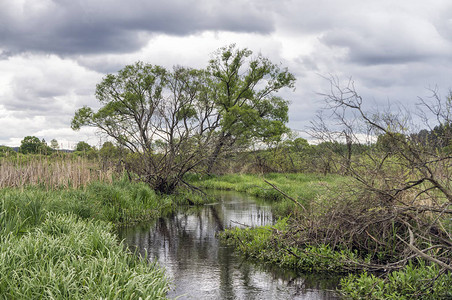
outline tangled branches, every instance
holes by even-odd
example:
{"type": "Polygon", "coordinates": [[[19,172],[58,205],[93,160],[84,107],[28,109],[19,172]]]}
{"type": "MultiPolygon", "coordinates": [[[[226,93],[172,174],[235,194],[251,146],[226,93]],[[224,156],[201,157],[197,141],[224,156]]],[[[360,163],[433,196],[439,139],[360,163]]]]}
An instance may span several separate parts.
{"type": "Polygon", "coordinates": [[[414,258],[420,258],[437,265],[446,271],[452,271],[452,217],[452,110],[452,93],[444,100],[435,92],[430,103],[421,99],[422,112],[417,119],[423,121],[426,129],[418,131],[419,123],[414,122],[410,111],[401,109],[396,113],[390,111],[384,112],[375,111],[371,113],[364,110],[363,106],[364,100],[356,91],[352,80],[343,88],[336,78],[330,78],[331,90],[325,97],[327,110],[330,114],[327,122],[320,113],[318,121],[313,123],[310,132],[313,138],[328,145],[343,143],[348,145],[344,153],[335,152],[335,156],[345,173],[355,179],[356,183],[327,204],[323,201],[310,207],[311,211],[295,223],[292,230],[299,244],[308,243],[319,243],[328,244],[334,247],[352,249],[371,259],[372,263],[366,269],[389,270],[399,268],[414,258]],[[366,149],[358,154],[352,154],[355,147],[366,149]],[[431,125],[433,119],[436,126],[431,125]]]}

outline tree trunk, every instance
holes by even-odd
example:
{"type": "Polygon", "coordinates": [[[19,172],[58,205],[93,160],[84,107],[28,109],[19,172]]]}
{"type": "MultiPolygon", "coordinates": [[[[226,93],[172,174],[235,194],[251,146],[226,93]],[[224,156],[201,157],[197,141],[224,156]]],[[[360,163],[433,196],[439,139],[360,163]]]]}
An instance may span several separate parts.
{"type": "Polygon", "coordinates": [[[224,146],[224,142],[221,140],[215,147],[214,151],[213,152],[208,161],[207,166],[207,171],[206,169],[207,174],[211,175],[212,171],[213,168],[223,147],[224,146]]]}

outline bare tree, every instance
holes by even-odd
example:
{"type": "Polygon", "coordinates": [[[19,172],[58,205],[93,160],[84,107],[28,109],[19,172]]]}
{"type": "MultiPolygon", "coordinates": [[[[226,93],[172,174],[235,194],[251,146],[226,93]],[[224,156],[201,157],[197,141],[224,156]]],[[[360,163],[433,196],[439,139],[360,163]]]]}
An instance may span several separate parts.
{"type": "Polygon", "coordinates": [[[444,100],[435,93],[431,102],[421,99],[422,117],[425,126],[429,125],[423,134],[419,134],[419,127],[408,110],[400,108],[396,111],[369,112],[364,109],[364,100],[356,91],[353,81],[349,80],[345,86],[341,86],[337,78],[332,77],[328,79],[331,87],[330,93],[324,94],[327,110],[323,113],[329,113],[328,123],[322,115],[311,125],[310,132],[313,138],[330,146],[330,151],[334,152],[333,146],[338,143],[346,144],[345,151],[336,153],[336,161],[357,181],[358,185],[350,188],[348,196],[356,200],[342,201],[345,205],[336,209],[323,220],[329,229],[322,233],[316,232],[316,236],[323,236],[324,242],[348,244],[352,241],[358,249],[364,249],[375,254],[377,250],[394,251],[399,255],[405,253],[402,259],[389,265],[374,266],[374,269],[393,269],[405,264],[414,257],[420,257],[438,265],[442,268],[451,271],[451,258],[452,240],[449,220],[452,213],[452,152],[446,148],[450,141],[452,104],[450,95],[444,100]],[[361,147],[365,150],[358,155],[352,156],[352,147],[361,147]]]}

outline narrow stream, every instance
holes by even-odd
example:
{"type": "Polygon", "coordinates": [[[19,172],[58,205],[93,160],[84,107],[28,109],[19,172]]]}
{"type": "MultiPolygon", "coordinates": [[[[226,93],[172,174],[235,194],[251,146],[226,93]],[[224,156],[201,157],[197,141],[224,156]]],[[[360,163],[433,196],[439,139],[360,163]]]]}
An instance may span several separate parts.
{"type": "Polygon", "coordinates": [[[171,298],[188,299],[338,299],[331,290],[337,286],[337,279],[330,279],[296,274],[290,271],[264,268],[258,264],[248,261],[218,240],[216,233],[227,228],[246,225],[251,226],[261,226],[274,223],[274,219],[269,205],[257,203],[254,198],[240,193],[232,192],[221,192],[214,195],[220,200],[215,204],[191,208],[184,212],[179,212],[150,224],[126,228],[119,231],[119,235],[132,250],[136,250],[143,255],[146,251],[150,260],[157,260],[161,266],[165,268],[167,275],[173,280],[173,290],[167,295],[171,298]]]}

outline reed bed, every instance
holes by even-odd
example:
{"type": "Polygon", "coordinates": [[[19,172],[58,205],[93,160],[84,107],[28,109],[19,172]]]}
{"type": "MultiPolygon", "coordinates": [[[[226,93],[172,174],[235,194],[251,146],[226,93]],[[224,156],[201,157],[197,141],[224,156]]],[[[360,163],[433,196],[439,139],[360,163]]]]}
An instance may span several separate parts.
{"type": "Polygon", "coordinates": [[[13,159],[9,158],[4,158],[0,160],[0,188],[11,187],[20,187],[40,185],[49,188],[76,188],[83,187],[92,182],[99,182],[112,183],[115,176],[119,173],[117,169],[112,167],[106,168],[99,167],[100,164],[96,161],[87,159],[82,157],[73,157],[69,156],[53,157],[38,156],[22,157],[19,155],[13,159]]]}

